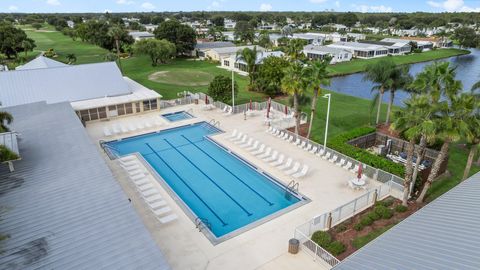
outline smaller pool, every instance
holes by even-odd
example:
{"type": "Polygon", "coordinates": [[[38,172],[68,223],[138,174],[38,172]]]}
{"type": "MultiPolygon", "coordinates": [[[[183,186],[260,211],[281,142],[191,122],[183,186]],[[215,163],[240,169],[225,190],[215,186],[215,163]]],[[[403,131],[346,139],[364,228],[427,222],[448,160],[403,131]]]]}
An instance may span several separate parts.
{"type": "Polygon", "coordinates": [[[166,114],[162,114],[162,117],[166,118],[168,121],[173,122],[194,118],[194,116],[189,113],[185,111],[177,111],[179,112],[175,112],[166,114]]]}

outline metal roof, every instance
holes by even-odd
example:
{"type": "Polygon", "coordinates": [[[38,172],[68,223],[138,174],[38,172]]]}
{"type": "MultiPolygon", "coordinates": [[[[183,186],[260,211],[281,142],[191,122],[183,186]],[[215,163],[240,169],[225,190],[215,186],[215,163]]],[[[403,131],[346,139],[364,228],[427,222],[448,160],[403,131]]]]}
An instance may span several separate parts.
{"type": "Polygon", "coordinates": [[[322,54],[334,54],[349,53],[349,52],[343,49],[332,47],[316,45],[309,44],[311,45],[306,45],[303,50],[304,52],[308,52],[322,54]]]}
{"type": "Polygon", "coordinates": [[[49,105],[44,102],[40,102],[3,109],[13,114],[15,120],[12,129],[22,133],[19,145],[23,158],[16,163],[15,172],[9,173],[6,165],[0,166],[0,205],[3,209],[1,217],[0,234],[9,235],[7,239],[0,242],[0,269],[170,269],[164,257],[111,172],[69,104],[65,102],[49,105]]]}
{"type": "Polygon", "coordinates": [[[353,42],[337,42],[326,46],[336,48],[339,48],[349,50],[387,50],[387,47],[379,45],[365,43],[353,42]]]}
{"type": "Polygon", "coordinates": [[[133,38],[151,38],[155,37],[155,35],[149,32],[143,31],[133,31],[128,33],[133,38]]]}
{"type": "Polygon", "coordinates": [[[131,92],[120,71],[115,62],[76,65],[70,65],[63,67],[58,67],[0,72],[0,99],[1,105],[7,107],[41,101],[45,101],[48,103],[54,103],[66,101],[74,101],[111,96],[123,95],[131,92]]]}
{"type": "Polygon", "coordinates": [[[480,172],[471,177],[401,222],[347,258],[335,267],[334,270],[380,269],[480,269],[480,172]]]}
{"type": "Polygon", "coordinates": [[[229,47],[234,47],[235,45],[234,43],[230,42],[217,41],[215,42],[208,42],[198,43],[195,45],[195,49],[199,50],[203,50],[216,48],[229,47]]]}
{"type": "Polygon", "coordinates": [[[53,60],[47,57],[41,55],[39,56],[33,60],[23,65],[16,68],[15,70],[22,70],[39,69],[44,68],[59,67],[63,67],[68,66],[68,65],[58,61],[53,60]]]}

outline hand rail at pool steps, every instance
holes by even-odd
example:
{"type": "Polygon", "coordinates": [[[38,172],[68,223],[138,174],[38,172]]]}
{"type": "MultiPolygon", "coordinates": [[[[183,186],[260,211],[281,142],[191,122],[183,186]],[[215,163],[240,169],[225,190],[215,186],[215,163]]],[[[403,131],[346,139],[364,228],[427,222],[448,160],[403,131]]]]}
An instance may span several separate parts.
{"type": "Polygon", "coordinates": [[[294,181],[296,180],[291,180],[293,181],[290,181],[287,187],[287,188],[290,192],[294,192],[298,194],[299,186],[299,182],[294,181]]]}
{"type": "Polygon", "coordinates": [[[195,220],[195,223],[197,230],[198,228],[200,233],[202,231],[202,227],[204,227],[209,228],[207,229],[211,230],[211,223],[207,220],[209,219],[197,217],[195,220]],[[203,226],[202,225],[203,223],[203,226]]]}

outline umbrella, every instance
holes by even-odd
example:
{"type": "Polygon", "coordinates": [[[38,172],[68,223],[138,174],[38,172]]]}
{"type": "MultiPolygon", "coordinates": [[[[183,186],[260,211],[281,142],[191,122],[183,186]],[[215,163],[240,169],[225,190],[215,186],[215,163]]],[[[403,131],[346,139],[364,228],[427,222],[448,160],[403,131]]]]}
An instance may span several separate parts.
{"type": "Polygon", "coordinates": [[[363,164],[361,163],[359,163],[359,165],[357,177],[359,179],[361,179],[362,175],[363,168],[363,164]]]}
{"type": "Polygon", "coordinates": [[[288,115],[288,108],[285,104],[284,109],[285,107],[285,115],[288,115]]]}
{"type": "Polygon", "coordinates": [[[271,105],[271,98],[269,97],[267,105],[267,113],[266,117],[269,118],[270,111],[271,105]]]}
{"type": "Polygon", "coordinates": [[[205,95],[205,104],[207,105],[209,102],[208,97],[209,96],[205,95]]]}
{"type": "Polygon", "coordinates": [[[252,101],[250,98],[249,110],[251,111],[252,109],[252,101]]]}

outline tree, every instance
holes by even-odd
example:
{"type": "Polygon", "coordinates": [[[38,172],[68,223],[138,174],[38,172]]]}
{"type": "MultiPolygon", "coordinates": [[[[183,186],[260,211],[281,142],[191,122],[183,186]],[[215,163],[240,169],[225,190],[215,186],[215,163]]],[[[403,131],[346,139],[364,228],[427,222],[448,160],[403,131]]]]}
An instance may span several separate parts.
{"type": "Polygon", "coordinates": [[[211,20],[211,21],[214,26],[223,28],[224,26],[224,17],[222,16],[214,16],[211,20]]]}
{"type": "Polygon", "coordinates": [[[238,39],[243,42],[248,43],[248,42],[253,43],[255,38],[255,30],[254,28],[249,22],[245,21],[239,21],[235,26],[234,31],[234,35],[235,39],[238,39]]]}
{"type": "Polygon", "coordinates": [[[297,61],[295,62],[291,62],[289,66],[284,71],[285,75],[282,81],[282,89],[284,93],[289,95],[293,97],[294,108],[295,128],[295,132],[298,136],[299,132],[300,120],[300,115],[299,96],[303,94],[303,91],[306,87],[305,78],[306,80],[305,71],[303,64],[297,61]]]}
{"type": "Polygon", "coordinates": [[[30,39],[26,39],[21,42],[21,46],[23,50],[25,55],[25,59],[27,59],[27,56],[29,51],[33,51],[33,49],[35,46],[35,45],[30,39]]]}
{"type": "Polygon", "coordinates": [[[366,71],[364,76],[364,80],[369,80],[376,84],[372,89],[372,91],[378,91],[373,100],[373,104],[378,104],[377,107],[376,124],[380,123],[379,122],[380,116],[381,106],[383,99],[383,95],[386,89],[388,89],[391,84],[391,76],[392,70],[394,70],[396,66],[392,59],[388,58],[383,58],[377,62],[371,64],[366,67],[366,71]]]}
{"type": "Polygon", "coordinates": [[[75,54],[71,53],[69,55],[68,53],[66,57],[68,61],[68,64],[72,64],[76,62],[77,60],[77,58],[75,54]]]}
{"type": "Polygon", "coordinates": [[[477,96],[475,103],[475,107],[471,114],[465,120],[467,124],[470,131],[470,136],[466,137],[469,148],[469,152],[466,165],[464,171],[463,178],[462,176],[462,181],[468,178],[470,174],[471,166],[472,166],[474,157],[480,143],[480,130],[479,101],[477,96]]]}
{"type": "Polygon", "coordinates": [[[320,28],[321,26],[336,22],[336,18],[334,15],[333,17],[328,14],[320,14],[316,15],[312,18],[311,23],[313,28],[320,28]]]}
{"type": "Polygon", "coordinates": [[[305,57],[303,53],[303,49],[306,44],[306,40],[296,39],[290,39],[287,45],[286,52],[287,57],[292,61],[294,61],[303,60],[305,57]]]}
{"type": "Polygon", "coordinates": [[[18,53],[19,52],[23,51],[22,42],[26,40],[30,42],[35,47],[35,41],[27,37],[26,33],[22,30],[13,26],[11,23],[0,22],[0,52],[6,55],[9,60],[12,56],[16,58],[18,53]]]}
{"type": "Polygon", "coordinates": [[[460,46],[470,48],[474,48],[479,46],[479,38],[474,29],[467,27],[463,27],[455,29],[453,37],[455,39],[459,42],[460,46]]]}
{"type": "Polygon", "coordinates": [[[293,36],[293,30],[291,26],[287,25],[285,26],[281,29],[281,35],[284,37],[293,36]]]}
{"type": "Polygon", "coordinates": [[[8,127],[6,126],[13,122],[13,116],[9,113],[4,111],[0,111],[0,133],[6,132],[10,131],[8,127]]]}
{"type": "Polygon", "coordinates": [[[32,23],[32,27],[37,30],[39,30],[42,26],[42,24],[38,23],[32,23]]]}
{"type": "Polygon", "coordinates": [[[262,32],[258,38],[258,45],[264,48],[269,49],[272,47],[272,42],[271,42],[269,33],[266,31],[264,32],[262,32]]]}
{"type": "Polygon", "coordinates": [[[330,80],[328,76],[327,68],[329,64],[331,59],[330,57],[326,57],[325,59],[321,60],[313,61],[307,68],[307,75],[308,75],[307,79],[310,86],[309,88],[313,90],[313,96],[311,106],[311,113],[309,126],[308,131],[307,138],[310,139],[312,126],[318,99],[319,92],[321,91],[321,86],[330,86],[330,80]]]}
{"type": "Polygon", "coordinates": [[[166,40],[148,39],[144,39],[146,40],[141,40],[134,44],[135,52],[141,54],[145,54],[149,56],[152,62],[152,66],[156,66],[159,63],[165,63],[169,60],[175,57],[176,53],[176,48],[174,44],[166,40]]]}
{"type": "Polygon", "coordinates": [[[388,105],[386,119],[385,123],[388,125],[390,121],[390,117],[391,111],[395,97],[395,92],[399,89],[404,89],[408,86],[409,86],[412,81],[412,77],[409,73],[409,68],[411,68],[407,65],[403,65],[405,66],[396,66],[392,71],[390,74],[390,85],[389,83],[390,99],[388,105]]]}
{"type": "Polygon", "coordinates": [[[236,55],[237,60],[245,62],[246,65],[249,78],[249,85],[251,86],[254,84],[256,76],[257,59],[258,55],[257,47],[255,45],[253,49],[247,48],[242,49],[244,50],[239,50],[236,55]]]}
{"type": "Polygon", "coordinates": [[[264,89],[261,89],[268,95],[273,96],[278,94],[281,90],[281,82],[285,74],[284,72],[286,67],[289,65],[288,61],[282,57],[270,56],[265,58],[259,68],[257,83],[260,80],[263,84],[264,89]]]}
{"type": "Polygon", "coordinates": [[[120,69],[121,71],[122,69],[122,68],[120,56],[121,41],[126,38],[127,35],[128,37],[128,34],[124,29],[117,25],[113,25],[115,26],[110,27],[108,31],[108,36],[114,39],[115,41],[115,43],[117,58],[120,69]]]}
{"type": "Polygon", "coordinates": [[[359,20],[356,14],[352,12],[349,12],[345,13],[340,13],[337,17],[337,22],[341,24],[343,24],[348,27],[351,27],[355,25],[358,20],[359,22],[359,20]]]}
{"type": "Polygon", "coordinates": [[[176,46],[176,50],[177,54],[185,54],[191,52],[194,48],[196,44],[196,35],[194,29],[189,26],[180,24],[181,23],[175,20],[168,21],[164,21],[156,28],[154,32],[156,39],[164,39],[172,43],[176,46]]]}
{"type": "MultiPolygon", "coordinates": [[[[214,100],[218,100],[225,103],[231,103],[232,99],[232,80],[228,77],[221,75],[217,75],[212,81],[209,85],[208,90],[208,95],[212,97],[214,100]]],[[[234,82],[234,93],[235,97],[238,96],[238,86],[236,82],[234,82]]]]}

